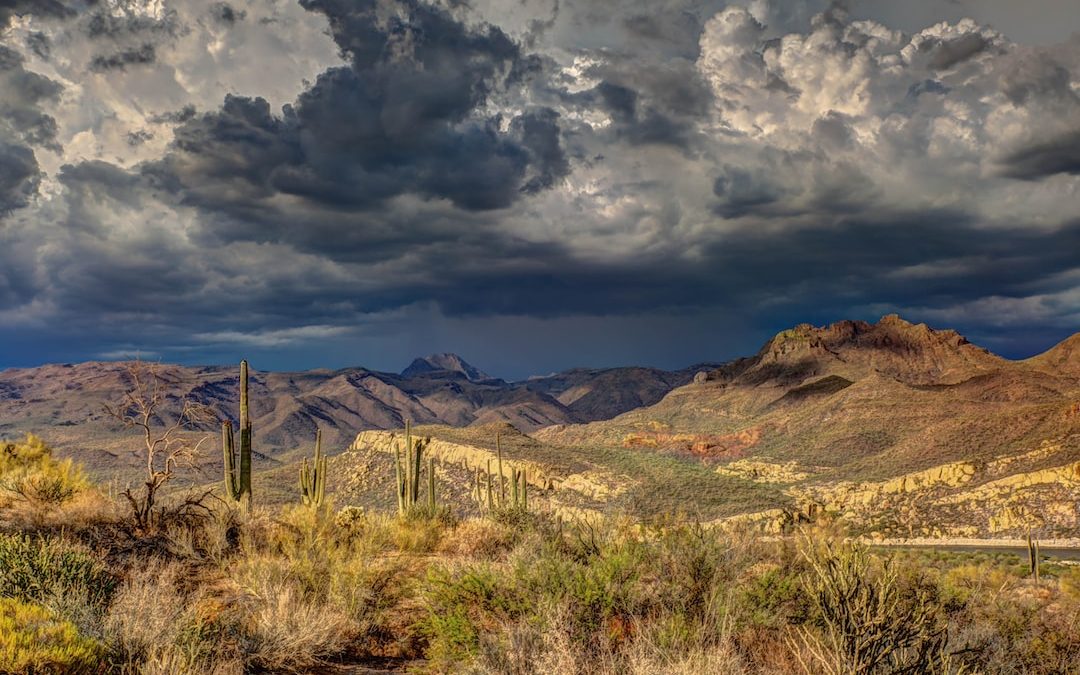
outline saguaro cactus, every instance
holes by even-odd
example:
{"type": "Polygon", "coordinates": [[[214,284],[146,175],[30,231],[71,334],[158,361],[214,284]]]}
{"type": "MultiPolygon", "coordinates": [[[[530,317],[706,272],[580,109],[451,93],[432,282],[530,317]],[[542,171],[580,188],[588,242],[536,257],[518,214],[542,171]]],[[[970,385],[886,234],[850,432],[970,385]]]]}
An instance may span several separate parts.
{"type": "Polygon", "coordinates": [[[321,453],[321,430],[316,431],[315,454],[313,464],[309,467],[308,459],[304,458],[299,475],[299,481],[302,503],[309,506],[320,507],[324,501],[325,493],[325,484],[327,469],[327,458],[321,453]]]}
{"type": "Polygon", "coordinates": [[[228,421],[222,422],[222,438],[224,465],[224,481],[226,494],[231,501],[250,507],[252,499],[251,488],[251,462],[252,428],[249,412],[248,393],[248,363],[244,359],[240,364],[240,415],[239,419],[240,443],[238,460],[234,440],[232,424],[228,421]]]}
{"type": "MultiPolygon", "coordinates": [[[[406,420],[405,427],[405,449],[395,444],[395,458],[396,490],[399,514],[405,515],[419,502],[420,480],[423,452],[430,443],[430,438],[412,440],[411,421],[406,420]]],[[[428,501],[430,505],[434,505],[434,462],[429,460],[428,501]]]]}
{"type": "Polygon", "coordinates": [[[499,479],[499,502],[500,506],[505,506],[507,497],[505,475],[503,471],[501,444],[501,434],[497,433],[496,439],[497,457],[497,467],[499,479]]]}
{"type": "Polygon", "coordinates": [[[1036,585],[1038,585],[1040,580],[1040,557],[1039,544],[1038,540],[1033,540],[1029,531],[1027,538],[1027,544],[1029,556],[1029,565],[1030,573],[1036,585]]]}
{"type": "Polygon", "coordinates": [[[429,457],[428,464],[428,507],[433,513],[436,505],[435,480],[435,461],[433,457],[429,457]]]}

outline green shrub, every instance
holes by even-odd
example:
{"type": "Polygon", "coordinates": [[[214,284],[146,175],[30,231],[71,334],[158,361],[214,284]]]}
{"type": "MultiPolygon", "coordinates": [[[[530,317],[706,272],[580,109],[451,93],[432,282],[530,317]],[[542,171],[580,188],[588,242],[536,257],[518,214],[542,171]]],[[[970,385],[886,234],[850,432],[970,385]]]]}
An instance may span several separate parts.
{"type": "Polygon", "coordinates": [[[0,673],[26,675],[59,673],[75,675],[102,671],[102,649],[96,642],[81,636],[73,624],[58,618],[43,607],[12,598],[0,598],[0,673]]]}
{"type": "Polygon", "coordinates": [[[35,505],[44,506],[63,504],[90,485],[80,466],[69,460],[58,461],[52,458],[51,450],[41,439],[29,434],[24,442],[0,442],[0,488],[15,497],[35,505]]]}
{"type": "Polygon", "coordinates": [[[811,600],[797,574],[782,568],[771,568],[740,586],[739,599],[751,623],[775,628],[802,623],[806,621],[811,610],[811,600]]]}
{"type": "Polygon", "coordinates": [[[36,466],[51,458],[51,449],[39,438],[29,433],[23,442],[0,441],[0,476],[14,470],[36,466]]]}
{"type": "Polygon", "coordinates": [[[819,668],[835,672],[871,673],[888,668],[895,672],[936,672],[946,667],[947,626],[934,587],[918,578],[904,578],[898,565],[888,558],[875,564],[866,547],[858,544],[843,544],[836,546],[828,545],[808,548],[806,555],[813,571],[805,580],[805,584],[814,597],[818,618],[824,629],[826,640],[822,642],[806,629],[801,634],[803,643],[815,656],[819,668]]]}
{"type": "Polygon", "coordinates": [[[428,640],[427,657],[436,663],[449,663],[467,661],[476,655],[479,648],[481,631],[490,632],[517,619],[525,613],[529,606],[525,599],[513,585],[513,580],[497,572],[490,564],[483,563],[453,570],[437,567],[431,568],[426,576],[423,593],[428,612],[420,627],[421,632],[428,640]]]}
{"type": "Polygon", "coordinates": [[[116,580],[99,561],[81,549],[64,542],[26,535],[10,535],[0,534],[0,596],[14,598],[25,601],[45,602],[51,597],[59,595],[78,594],[95,604],[107,604],[116,586],[116,580]]]}

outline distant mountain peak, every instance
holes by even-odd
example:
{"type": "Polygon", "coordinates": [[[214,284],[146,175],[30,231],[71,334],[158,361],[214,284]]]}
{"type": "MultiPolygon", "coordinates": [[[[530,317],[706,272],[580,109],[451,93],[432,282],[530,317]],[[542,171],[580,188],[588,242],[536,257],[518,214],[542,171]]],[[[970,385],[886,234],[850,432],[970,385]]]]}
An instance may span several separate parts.
{"type": "Polygon", "coordinates": [[[435,372],[456,372],[462,374],[470,381],[481,381],[494,379],[491,376],[471,365],[458,355],[451,353],[439,353],[420,358],[417,358],[406,368],[400,373],[404,377],[416,377],[435,372]]]}

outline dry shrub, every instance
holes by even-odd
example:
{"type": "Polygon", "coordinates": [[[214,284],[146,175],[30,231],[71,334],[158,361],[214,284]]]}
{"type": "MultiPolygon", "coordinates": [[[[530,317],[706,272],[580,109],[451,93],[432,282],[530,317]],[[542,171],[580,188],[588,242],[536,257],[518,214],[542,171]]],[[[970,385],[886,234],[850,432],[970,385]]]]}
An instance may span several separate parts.
{"type": "Polygon", "coordinates": [[[132,570],[116,595],[104,624],[104,632],[115,656],[129,672],[175,674],[218,673],[225,675],[243,672],[236,636],[239,632],[237,612],[228,603],[210,596],[211,589],[188,568],[176,562],[152,560],[137,569],[132,570]],[[195,586],[193,593],[183,593],[184,586],[195,586]]]}
{"type": "Polygon", "coordinates": [[[246,589],[250,594],[245,603],[246,622],[242,647],[251,665],[274,672],[300,672],[322,663],[326,658],[342,653],[355,633],[355,625],[342,610],[329,604],[310,600],[287,579],[266,578],[256,581],[246,589]]]}
{"type": "Polygon", "coordinates": [[[174,649],[166,649],[154,653],[137,667],[137,675],[240,675],[244,673],[243,663],[238,659],[226,659],[220,662],[206,663],[174,649]]]}
{"type": "Polygon", "coordinates": [[[510,550],[520,537],[519,533],[489,519],[476,518],[463,521],[443,538],[438,547],[438,552],[443,555],[460,556],[475,558],[493,559],[510,550]]]}
{"type": "Polygon", "coordinates": [[[701,675],[707,673],[711,675],[740,675],[749,672],[738,651],[730,642],[696,647],[683,654],[672,655],[654,647],[644,640],[637,640],[629,651],[625,673],[629,675],[701,675]]]}
{"type": "Polygon", "coordinates": [[[162,645],[171,645],[175,640],[187,604],[176,586],[184,571],[179,564],[153,560],[131,571],[118,590],[106,617],[104,632],[109,642],[130,662],[141,662],[153,654],[160,654],[162,645]]]}
{"type": "Polygon", "coordinates": [[[202,516],[196,519],[182,520],[169,524],[166,529],[166,537],[168,541],[168,549],[171,554],[198,564],[204,564],[219,568],[225,567],[229,560],[238,550],[242,530],[247,524],[248,516],[243,511],[228,504],[213,504],[202,516]]]}
{"type": "Polygon", "coordinates": [[[909,672],[946,672],[947,624],[930,586],[902,578],[897,567],[889,557],[876,564],[864,545],[847,543],[835,546],[830,542],[816,545],[809,541],[805,553],[812,570],[805,581],[815,601],[818,615],[823,627],[822,636],[806,627],[799,631],[798,654],[808,653],[811,658],[803,663],[806,672],[840,675],[850,673],[873,673],[887,668],[909,672]]]}
{"type": "Polygon", "coordinates": [[[374,550],[389,541],[391,521],[377,518],[345,526],[336,522],[331,510],[300,507],[285,509],[279,517],[268,523],[259,521],[254,524],[262,536],[257,537],[249,530],[242,539],[242,554],[232,562],[226,573],[244,598],[239,605],[243,651],[249,666],[277,671],[295,672],[311,667],[378,633],[383,607],[396,592],[395,580],[401,573],[401,564],[392,559],[375,560],[374,550]]]}
{"type": "Polygon", "coordinates": [[[423,518],[413,518],[408,520],[397,519],[392,530],[393,537],[392,542],[399,552],[414,554],[430,554],[438,548],[446,526],[438,520],[423,518]]]}

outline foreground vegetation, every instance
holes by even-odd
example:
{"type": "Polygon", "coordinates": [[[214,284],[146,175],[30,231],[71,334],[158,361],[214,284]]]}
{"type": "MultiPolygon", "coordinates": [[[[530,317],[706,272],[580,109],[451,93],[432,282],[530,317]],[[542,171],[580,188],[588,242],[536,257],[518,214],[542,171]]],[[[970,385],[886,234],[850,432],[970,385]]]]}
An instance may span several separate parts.
{"type": "Polygon", "coordinates": [[[400,515],[334,507],[328,497],[319,507],[299,504],[279,510],[246,509],[229,499],[176,500],[183,508],[162,509],[155,528],[134,522],[128,506],[102,494],[70,463],[57,462],[40,440],[0,444],[0,673],[187,673],[313,672],[326,663],[388,663],[420,673],[894,673],[906,672],[1075,673],[1080,659],[1080,569],[1044,563],[1038,585],[1029,577],[1026,562],[1014,556],[869,551],[821,528],[774,540],[730,534],[682,520],[568,522],[508,505],[484,517],[457,521],[449,510],[420,504],[400,515]]]}

